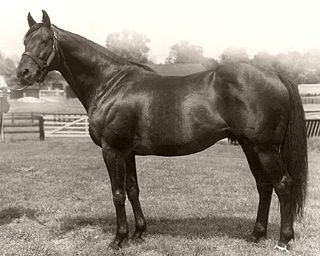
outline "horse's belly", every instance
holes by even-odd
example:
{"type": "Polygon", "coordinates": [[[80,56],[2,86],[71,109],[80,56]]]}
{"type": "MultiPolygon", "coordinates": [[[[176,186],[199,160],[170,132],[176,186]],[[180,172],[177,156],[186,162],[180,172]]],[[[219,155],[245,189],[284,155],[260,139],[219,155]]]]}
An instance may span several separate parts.
{"type": "Polygon", "coordinates": [[[158,130],[154,133],[156,136],[149,135],[144,137],[144,139],[138,138],[135,141],[135,145],[134,150],[136,154],[141,155],[152,155],[171,156],[186,155],[195,153],[204,150],[223,138],[227,137],[227,128],[221,125],[220,127],[209,125],[203,127],[199,127],[193,130],[187,129],[182,129],[178,132],[167,129],[158,130]]]}

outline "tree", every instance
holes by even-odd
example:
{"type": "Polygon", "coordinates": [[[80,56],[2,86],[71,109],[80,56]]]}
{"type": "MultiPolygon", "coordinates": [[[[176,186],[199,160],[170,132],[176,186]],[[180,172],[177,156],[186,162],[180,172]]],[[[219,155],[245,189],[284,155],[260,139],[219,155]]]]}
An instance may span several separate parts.
{"type": "Polygon", "coordinates": [[[120,33],[116,32],[108,35],[106,41],[106,47],[113,52],[121,57],[129,59],[143,63],[148,63],[148,53],[150,50],[147,44],[150,43],[150,39],[146,35],[130,30],[124,30],[120,33]]]}
{"type": "Polygon", "coordinates": [[[207,70],[214,70],[218,65],[219,64],[218,61],[213,58],[207,58],[205,57],[201,63],[206,69],[207,70]]]}
{"type": "Polygon", "coordinates": [[[12,59],[4,57],[3,55],[0,55],[0,75],[6,76],[6,77],[10,76],[14,73],[15,75],[16,65],[12,59]]]}
{"type": "Polygon", "coordinates": [[[64,80],[64,79],[60,73],[61,72],[56,71],[52,71],[48,73],[45,79],[47,81],[51,83],[56,83],[62,81],[60,80],[64,80]]]}
{"type": "Polygon", "coordinates": [[[224,51],[220,57],[222,63],[231,62],[244,62],[248,63],[250,61],[247,53],[246,49],[242,47],[229,47],[224,51]]]}
{"type": "Polygon", "coordinates": [[[251,61],[251,64],[259,68],[267,69],[271,69],[275,68],[273,66],[276,60],[274,56],[265,51],[261,51],[256,54],[251,61]]]}
{"type": "Polygon", "coordinates": [[[203,48],[201,46],[195,45],[192,44],[187,41],[181,41],[181,42],[172,46],[171,46],[170,50],[169,55],[166,60],[166,63],[202,63],[204,60],[203,52],[203,48]]]}
{"type": "Polygon", "coordinates": [[[299,52],[293,51],[294,52],[289,52],[285,54],[283,53],[277,54],[275,58],[276,58],[275,64],[274,65],[275,69],[279,72],[284,73],[289,77],[296,83],[300,83],[299,79],[299,75],[307,68],[301,55],[299,52]]]}
{"type": "Polygon", "coordinates": [[[6,78],[6,82],[9,84],[15,82],[17,82],[16,71],[17,65],[12,59],[5,57],[0,51],[0,75],[4,76],[6,78]]]}

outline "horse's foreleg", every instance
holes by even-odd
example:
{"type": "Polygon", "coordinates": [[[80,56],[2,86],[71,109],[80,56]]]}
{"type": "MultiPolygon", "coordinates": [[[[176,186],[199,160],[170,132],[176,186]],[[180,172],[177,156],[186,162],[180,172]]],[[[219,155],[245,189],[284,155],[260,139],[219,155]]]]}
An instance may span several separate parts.
{"type": "Polygon", "coordinates": [[[115,206],[117,222],[117,229],[115,239],[110,243],[110,247],[114,249],[119,249],[124,241],[128,238],[128,227],[125,209],[126,189],[126,173],[125,160],[120,152],[106,145],[103,145],[103,157],[107,167],[110,178],[112,190],[113,197],[113,201],[115,206]]]}
{"type": "Polygon", "coordinates": [[[258,242],[261,238],[266,237],[267,233],[267,228],[269,212],[271,200],[272,195],[273,187],[271,180],[268,175],[265,174],[262,168],[260,161],[256,152],[254,151],[252,146],[248,144],[242,142],[241,144],[248,161],[251,170],[255,178],[258,192],[259,194],[259,202],[257,216],[255,225],[252,233],[249,239],[254,242],[258,242]]]}
{"type": "Polygon", "coordinates": [[[277,247],[282,250],[286,250],[288,244],[290,240],[294,238],[293,222],[294,218],[293,217],[292,196],[292,181],[289,175],[285,169],[284,170],[284,165],[276,147],[274,148],[258,148],[258,155],[264,171],[269,175],[272,180],[272,184],[279,199],[280,205],[281,222],[280,233],[280,238],[277,247]]]}
{"type": "Polygon", "coordinates": [[[127,158],[126,165],[126,188],[128,197],[133,209],[135,220],[136,229],[132,236],[132,239],[138,242],[142,240],[141,236],[146,229],[147,228],[146,223],[140,203],[139,198],[139,190],[136,169],[135,157],[136,156],[132,155],[127,158]]]}

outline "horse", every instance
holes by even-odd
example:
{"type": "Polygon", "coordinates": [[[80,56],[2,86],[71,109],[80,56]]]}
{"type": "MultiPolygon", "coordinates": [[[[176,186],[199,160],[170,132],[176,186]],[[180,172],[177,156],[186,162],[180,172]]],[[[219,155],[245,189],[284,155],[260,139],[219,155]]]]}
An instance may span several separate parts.
{"type": "Polygon", "coordinates": [[[235,140],[241,145],[256,182],[259,198],[257,218],[249,239],[255,243],[266,236],[271,197],[274,189],[279,199],[281,220],[280,235],[276,248],[286,251],[288,244],[294,237],[293,225],[296,218],[302,216],[306,194],[308,170],[307,161],[307,144],[304,112],[296,84],[282,74],[271,71],[264,71],[244,63],[232,63],[220,64],[214,69],[180,77],[176,76],[161,76],[145,65],[119,57],[106,48],[95,43],[81,36],[62,29],[52,24],[47,13],[43,10],[42,22],[37,23],[29,13],[28,18],[29,29],[24,38],[25,51],[22,55],[17,71],[20,83],[18,87],[23,88],[44,80],[49,71],[56,70],[61,73],[86,109],[89,119],[89,130],[92,141],[102,149],[102,154],[110,179],[117,222],[116,234],[109,246],[114,249],[122,247],[129,238],[129,234],[125,206],[126,196],[131,203],[135,219],[135,230],[130,238],[134,241],[141,241],[147,226],[139,199],[139,189],[136,168],[135,155],[179,156],[191,154],[204,150],[224,138],[235,140]]]}

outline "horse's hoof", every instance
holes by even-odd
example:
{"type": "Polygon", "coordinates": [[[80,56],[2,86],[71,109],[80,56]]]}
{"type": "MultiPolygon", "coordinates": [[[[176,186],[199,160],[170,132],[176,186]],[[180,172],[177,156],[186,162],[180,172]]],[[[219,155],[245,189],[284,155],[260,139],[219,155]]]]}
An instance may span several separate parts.
{"type": "Polygon", "coordinates": [[[131,239],[132,243],[135,244],[142,244],[145,240],[144,239],[140,237],[136,237],[132,236],[131,239]]]}
{"type": "Polygon", "coordinates": [[[257,243],[261,240],[266,238],[266,234],[260,234],[252,233],[246,240],[249,242],[253,243],[257,243]]]}
{"type": "Polygon", "coordinates": [[[109,245],[109,248],[116,251],[117,250],[121,249],[122,248],[127,245],[128,245],[128,239],[126,238],[122,240],[117,239],[113,240],[109,245]]]}
{"type": "Polygon", "coordinates": [[[287,245],[281,245],[277,244],[274,248],[281,251],[285,252],[289,252],[288,248],[287,250],[287,245]]]}
{"type": "Polygon", "coordinates": [[[246,240],[248,242],[253,243],[257,243],[262,239],[265,237],[261,237],[251,236],[253,235],[249,236],[246,240]]]}
{"type": "Polygon", "coordinates": [[[119,244],[116,242],[114,241],[110,243],[108,247],[112,250],[116,251],[120,249],[121,248],[119,244]]]}

